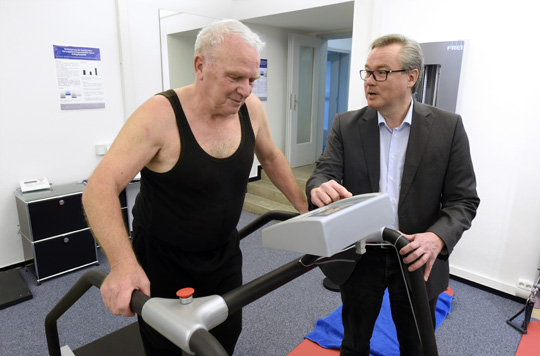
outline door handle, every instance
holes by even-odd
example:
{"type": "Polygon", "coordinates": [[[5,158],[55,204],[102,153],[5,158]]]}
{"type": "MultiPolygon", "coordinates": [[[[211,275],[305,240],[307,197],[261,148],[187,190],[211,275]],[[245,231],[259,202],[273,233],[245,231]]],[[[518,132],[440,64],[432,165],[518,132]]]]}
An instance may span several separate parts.
{"type": "Polygon", "coordinates": [[[296,96],[296,94],[290,94],[290,109],[294,111],[295,109],[296,111],[296,105],[297,107],[298,100],[296,96]]]}

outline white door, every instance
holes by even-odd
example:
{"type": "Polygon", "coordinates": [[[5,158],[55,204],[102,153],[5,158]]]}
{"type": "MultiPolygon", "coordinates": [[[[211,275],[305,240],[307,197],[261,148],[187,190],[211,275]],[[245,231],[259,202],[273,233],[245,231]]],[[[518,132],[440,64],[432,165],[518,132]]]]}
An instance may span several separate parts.
{"type": "MultiPolygon", "coordinates": [[[[319,38],[293,34],[289,34],[288,63],[288,95],[289,103],[287,115],[285,155],[293,168],[314,163],[317,155],[317,133],[319,117],[322,113],[319,107],[320,102],[319,98],[321,85],[324,85],[324,79],[321,84],[321,78],[324,78],[324,69],[321,65],[321,54],[327,42],[319,38]]],[[[322,101],[324,106],[324,96],[322,101]]]]}

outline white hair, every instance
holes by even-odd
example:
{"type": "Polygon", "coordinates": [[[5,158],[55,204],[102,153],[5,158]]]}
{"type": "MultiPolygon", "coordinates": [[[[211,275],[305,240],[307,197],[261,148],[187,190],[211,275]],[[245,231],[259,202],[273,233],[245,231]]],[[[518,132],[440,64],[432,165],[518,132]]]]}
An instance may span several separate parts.
{"type": "Polygon", "coordinates": [[[257,50],[260,55],[265,43],[261,40],[257,34],[252,31],[238,20],[224,19],[212,23],[206,26],[198,33],[195,45],[195,55],[200,54],[205,54],[210,57],[209,59],[213,58],[213,51],[217,46],[223,42],[225,36],[229,34],[238,36],[244,40],[248,44],[257,50]]]}

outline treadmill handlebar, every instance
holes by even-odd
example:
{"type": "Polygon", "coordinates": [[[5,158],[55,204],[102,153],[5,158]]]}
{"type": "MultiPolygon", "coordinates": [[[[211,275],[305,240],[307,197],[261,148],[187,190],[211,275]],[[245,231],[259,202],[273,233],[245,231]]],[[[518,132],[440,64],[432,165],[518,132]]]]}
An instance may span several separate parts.
{"type": "MultiPolygon", "coordinates": [[[[51,311],[47,315],[45,319],[45,330],[49,354],[49,356],[62,356],[57,325],[57,320],[79,300],[92,286],[100,288],[104,280],[107,276],[107,273],[101,270],[95,269],[84,273],[68,292],[64,295],[51,311]]],[[[227,353],[217,339],[206,330],[199,329],[191,335],[189,342],[190,349],[198,355],[205,356],[228,356],[227,353]]],[[[134,291],[132,295],[130,306],[135,313],[141,315],[145,303],[152,298],[139,291],[134,291]]]]}
{"type": "MultiPolygon", "coordinates": [[[[423,273],[423,269],[418,269],[412,272],[408,272],[411,295],[413,303],[413,309],[417,324],[419,336],[422,344],[424,355],[433,356],[438,356],[436,340],[434,334],[434,328],[429,305],[429,301],[426,289],[423,273]]],[[[394,230],[385,227],[382,231],[382,236],[384,240],[394,245],[397,251],[410,243],[402,234],[394,230]]]]}
{"type": "Polygon", "coordinates": [[[150,297],[138,290],[133,291],[133,292],[130,304],[130,307],[133,312],[139,315],[141,315],[144,304],[150,299],[150,297]]]}
{"type": "Polygon", "coordinates": [[[290,219],[299,215],[299,213],[295,212],[283,211],[276,210],[272,211],[269,211],[258,217],[238,231],[238,236],[240,240],[249,235],[263,226],[269,222],[274,220],[283,221],[290,219]]]}
{"type": "Polygon", "coordinates": [[[189,346],[192,351],[197,355],[222,356],[228,356],[227,352],[216,338],[206,330],[202,329],[199,329],[192,334],[189,342],[189,346]]]}
{"type": "MultiPolygon", "coordinates": [[[[49,352],[49,356],[62,356],[61,351],[57,325],[57,321],[76,301],[82,297],[90,287],[94,286],[100,288],[104,280],[107,276],[107,273],[101,270],[96,269],[85,272],[73,286],[47,315],[45,321],[45,328],[46,336],[49,352]]],[[[227,356],[227,352],[223,349],[222,345],[205,329],[197,329],[191,336],[189,340],[189,348],[198,355],[227,356]]],[[[273,220],[287,220],[300,214],[284,211],[270,211],[257,218],[239,231],[239,239],[242,239],[266,224],[273,220]]],[[[138,315],[142,314],[143,306],[151,298],[139,291],[134,291],[130,305],[131,309],[138,315]]]]}
{"type": "Polygon", "coordinates": [[[66,294],[60,300],[47,315],[45,319],[45,330],[48,348],[49,352],[49,356],[61,356],[61,351],[57,325],[57,321],[75,302],[81,298],[88,289],[93,286],[100,288],[104,280],[107,275],[105,271],[95,269],[84,273],[80,278],[66,294]]]}
{"type": "Polygon", "coordinates": [[[384,240],[394,245],[398,250],[402,248],[407,245],[408,245],[409,241],[405,238],[404,238],[402,234],[392,229],[387,228],[383,228],[382,231],[382,236],[384,240]]]}

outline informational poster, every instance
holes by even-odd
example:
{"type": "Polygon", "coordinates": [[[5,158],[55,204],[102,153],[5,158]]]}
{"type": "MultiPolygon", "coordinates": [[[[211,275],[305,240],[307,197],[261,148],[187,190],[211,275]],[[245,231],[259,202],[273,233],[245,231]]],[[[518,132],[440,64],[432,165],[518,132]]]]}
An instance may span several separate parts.
{"type": "Polygon", "coordinates": [[[260,78],[255,81],[254,87],[252,92],[262,101],[267,101],[268,96],[267,87],[267,69],[268,71],[267,59],[261,59],[259,74],[260,78]]]}
{"type": "Polygon", "coordinates": [[[58,92],[61,110],[99,109],[105,107],[105,101],[103,79],[103,75],[101,67],[101,63],[100,48],[65,46],[53,45],[58,84],[58,92]]]}

